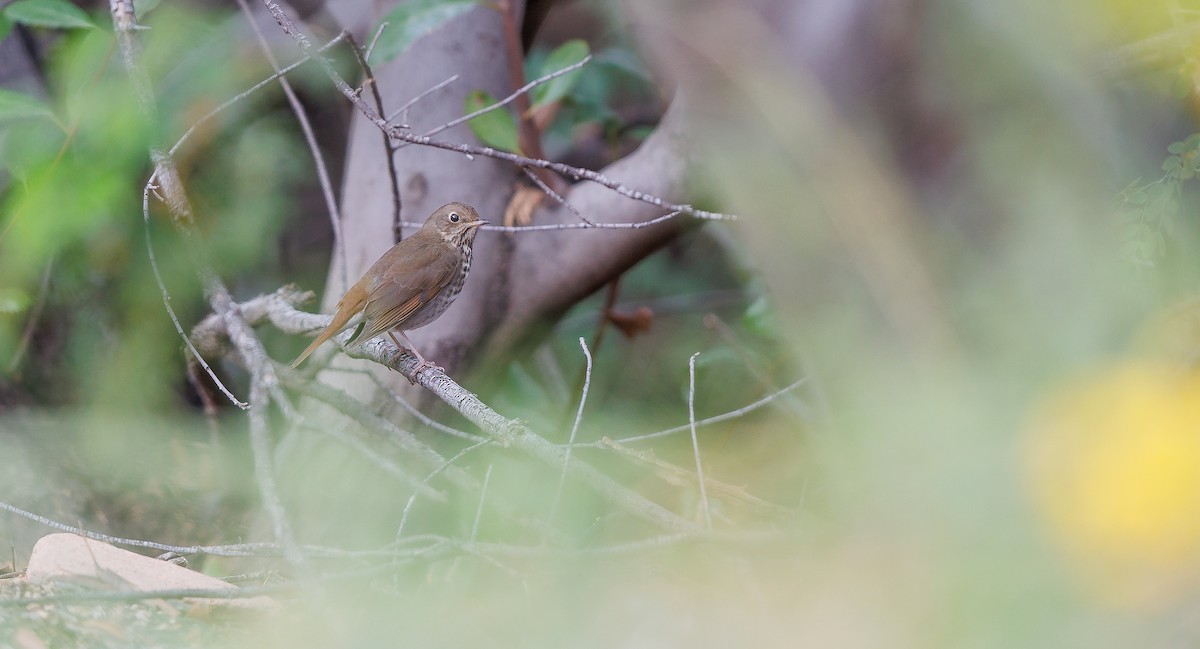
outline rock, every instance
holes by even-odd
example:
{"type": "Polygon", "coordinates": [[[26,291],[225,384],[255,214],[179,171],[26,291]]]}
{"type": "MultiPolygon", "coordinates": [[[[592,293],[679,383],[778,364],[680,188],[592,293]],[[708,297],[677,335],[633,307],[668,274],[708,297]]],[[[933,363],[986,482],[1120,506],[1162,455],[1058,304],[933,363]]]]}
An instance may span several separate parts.
{"type": "MultiPolygon", "coordinates": [[[[41,537],[32,550],[25,577],[30,583],[67,582],[95,590],[148,592],[175,590],[200,590],[235,593],[239,588],[219,579],[164,561],[143,556],[103,542],[68,533],[56,533],[41,537]]],[[[183,598],[193,604],[200,602],[210,606],[276,610],[280,605],[270,597],[261,596],[250,598],[183,598]]]]}

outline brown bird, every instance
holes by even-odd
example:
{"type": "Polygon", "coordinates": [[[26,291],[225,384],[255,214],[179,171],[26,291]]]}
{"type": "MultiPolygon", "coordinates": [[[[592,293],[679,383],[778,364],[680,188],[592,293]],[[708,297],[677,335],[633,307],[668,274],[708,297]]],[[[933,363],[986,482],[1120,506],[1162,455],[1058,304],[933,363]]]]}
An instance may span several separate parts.
{"type": "Polygon", "coordinates": [[[295,368],[325,341],[347,328],[347,323],[361,311],[365,317],[359,329],[346,344],[360,338],[365,342],[386,331],[398,347],[410,350],[420,360],[416,372],[434,366],[417,351],[405,332],[429,324],[445,311],[461,291],[471,265],[473,243],[479,227],[488,223],[470,205],[454,202],[437,208],[417,231],[385,252],[358,281],[340,299],[331,322],[291,365],[295,368]],[[393,330],[406,342],[401,345],[393,330]]]}

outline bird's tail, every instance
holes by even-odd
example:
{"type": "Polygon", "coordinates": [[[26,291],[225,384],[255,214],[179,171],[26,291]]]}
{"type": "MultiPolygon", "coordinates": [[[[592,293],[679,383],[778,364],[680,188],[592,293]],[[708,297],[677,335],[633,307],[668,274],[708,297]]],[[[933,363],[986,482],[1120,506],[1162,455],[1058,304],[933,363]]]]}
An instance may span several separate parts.
{"type": "Polygon", "coordinates": [[[345,294],[339,302],[335,313],[330,323],[296,359],[290,366],[296,368],[321,345],[335,335],[341,332],[353,316],[360,312],[365,307],[366,297],[366,292],[356,284],[345,294]]]}

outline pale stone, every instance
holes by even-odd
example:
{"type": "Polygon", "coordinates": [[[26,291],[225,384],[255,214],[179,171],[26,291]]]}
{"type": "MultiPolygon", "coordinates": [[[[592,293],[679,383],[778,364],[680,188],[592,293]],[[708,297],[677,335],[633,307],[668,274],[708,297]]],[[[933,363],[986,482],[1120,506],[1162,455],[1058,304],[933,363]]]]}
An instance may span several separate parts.
{"type": "MultiPolygon", "coordinates": [[[[55,533],[40,538],[32,550],[25,577],[29,582],[66,581],[97,590],[130,591],[201,590],[235,592],[237,587],[221,580],[168,562],[140,555],[103,542],[68,533],[55,533]]],[[[243,599],[203,598],[205,602],[214,605],[274,609],[279,606],[272,598],[261,596],[243,599]]],[[[201,598],[186,598],[193,602],[201,598]]]]}

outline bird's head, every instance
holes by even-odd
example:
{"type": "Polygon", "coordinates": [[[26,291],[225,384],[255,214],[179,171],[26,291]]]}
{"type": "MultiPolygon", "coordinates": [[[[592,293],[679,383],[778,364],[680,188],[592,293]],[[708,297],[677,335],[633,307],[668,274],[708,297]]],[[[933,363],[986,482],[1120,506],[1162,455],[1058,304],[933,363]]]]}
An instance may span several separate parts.
{"type": "Polygon", "coordinates": [[[427,220],[423,227],[432,228],[447,242],[456,247],[470,245],[473,241],[479,227],[489,222],[481,219],[476,209],[469,205],[457,202],[453,202],[436,209],[427,220]]]}

